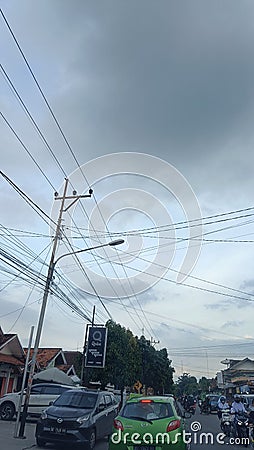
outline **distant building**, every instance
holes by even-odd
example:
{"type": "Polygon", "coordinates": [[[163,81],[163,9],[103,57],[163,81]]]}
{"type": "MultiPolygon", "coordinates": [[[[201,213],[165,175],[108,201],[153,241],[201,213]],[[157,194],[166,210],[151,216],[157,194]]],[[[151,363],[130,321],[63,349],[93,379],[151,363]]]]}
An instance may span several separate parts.
{"type": "Polygon", "coordinates": [[[5,334],[0,326],[0,396],[14,391],[20,388],[19,383],[22,377],[23,370],[25,362],[25,354],[17,334],[5,334]]]}
{"type": "Polygon", "coordinates": [[[217,373],[217,384],[220,389],[224,389],[227,393],[231,394],[238,393],[250,393],[254,392],[254,360],[247,358],[240,360],[227,359],[220,362],[227,365],[227,368],[217,373]]]}
{"type": "MultiPolygon", "coordinates": [[[[0,397],[7,393],[20,390],[23,376],[27,352],[27,348],[23,349],[17,334],[4,333],[0,326],[0,397]]],[[[79,367],[79,361],[81,357],[81,353],[77,351],[63,351],[62,348],[39,348],[36,360],[35,372],[39,372],[45,369],[55,367],[59,369],[67,375],[70,376],[75,383],[79,383],[80,380],[76,372],[79,367]]],[[[30,365],[33,352],[31,348],[29,365],[30,365]]]]}

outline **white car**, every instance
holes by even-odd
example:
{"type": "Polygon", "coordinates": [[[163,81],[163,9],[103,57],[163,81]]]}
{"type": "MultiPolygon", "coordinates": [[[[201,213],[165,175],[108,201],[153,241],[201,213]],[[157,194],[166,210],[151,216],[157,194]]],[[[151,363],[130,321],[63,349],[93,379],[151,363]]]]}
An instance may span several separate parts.
{"type": "MultiPolygon", "coordinates": [[[[31,392],[29,402],[28,411],[28,415],[33,416],[40,416],[43,410],[53,401],[66,390],[75,389],[75,386],[64,385],[48,383],[42,383],[31,386],[31,392]]],[[[9,393],[0,398],[0,418],[3,420],[11,420],[16,414],[18,409],[21,392],[15,393],[9,393]]],[[[25,399],[25,392],[24,390],[23,402],[22,407],[25,399]]]]}

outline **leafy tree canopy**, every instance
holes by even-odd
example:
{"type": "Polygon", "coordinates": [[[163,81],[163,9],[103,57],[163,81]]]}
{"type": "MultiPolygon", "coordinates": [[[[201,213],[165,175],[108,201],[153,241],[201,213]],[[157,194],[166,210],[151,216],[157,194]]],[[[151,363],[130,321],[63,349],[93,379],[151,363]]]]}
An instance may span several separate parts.
{"type": "Polygon", "coordinates": [[[100,381],[103,387],[109,383],[114,384],[116,388],[122,389],[126,386],[132,388],[137,381],[140,381],[145,388],[152,387],[155,393],[171,393],[173,389],[173,374],[174,370],[168,357],[167,349],[156,350],[151,343],[142,336],[139,338],[133,334],[130,330],[125,328],[111,320],[106,323],[108,331],[107,349],[105,367],[96,369],[85,369],[84,374],[84,378],[85,382],[94,381],[100,381]]]}

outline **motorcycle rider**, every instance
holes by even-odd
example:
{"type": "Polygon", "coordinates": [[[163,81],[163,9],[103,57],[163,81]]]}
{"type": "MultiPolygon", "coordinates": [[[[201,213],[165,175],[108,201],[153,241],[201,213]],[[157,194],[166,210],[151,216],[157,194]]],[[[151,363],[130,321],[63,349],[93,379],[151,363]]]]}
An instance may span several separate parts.
{"type": "Polygon", "coordinates": [[[186,411],[188,411],[194,413],[195,409],[195,400],[193,395],[188,395],[185,401],[184,407],[186,411]]]}
{"type": "Polygon", "coordinates": [[[239,394],[235,394],[234,397],[234,402],[232,403],[231,410],[231,414],[234,414],[234,418],[233,423],[235,430],[236,434],[237,432],[237,423],[236,416],[238,415],[242,415],[247,414],[247,412],[241,400],[241,398],[239,394]]]}
{"type": "Polygon", "coordinates": [[[219,419],[221,419],[222,415],[222,411],[225,410],[229,410],[230,408],[225,396],[221,396],[218,401],[217,408],[217,414],[219,419]]]}
{"type": "Polygon", "coordinates": [[[249,418],[250,430],[250,434],[252,445],[253,448],[254,440],[254,399],[253,399],[251,404],[248,409],[249,418]]]}
{"type": "Polygon", "coordinates": [[[203,401],[200,408],[200,412],[209,413],[210,411],[210,398],[208,394],[203,401]]]}
{"type": "Polygon", "coordinates": [[[231,414],[240,414],[247,413],[247,412],[241,400],[241,398],[239,394],[235,394],[234,397],[234,402],[232,403],[231,410],[231,414]]]}

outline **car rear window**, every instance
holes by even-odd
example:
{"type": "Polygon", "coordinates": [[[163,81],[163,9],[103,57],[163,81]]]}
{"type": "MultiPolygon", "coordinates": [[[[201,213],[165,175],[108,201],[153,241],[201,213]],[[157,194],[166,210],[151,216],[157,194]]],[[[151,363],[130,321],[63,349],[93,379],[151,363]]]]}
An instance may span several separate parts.
{"type": "Polygon", "coordinates": [[[219,400],[219,396],[217,395],[213,395],[215,396],[210,396],[210,400],[213,402],[217,402],[219,400]]]}
{"type": "Polygon", "coordinates": [[[126,418],[139,419],[139,418],[146,419],[160,419],[168,417],[174,416],[174,413],[172,407],[169,403],[155,402],[146,403],[138,402],[133,403],[127,403],[123,409],[121,415],[126,418]]]}
{"type": "Polygon", "coordinates": [[[62,406],[74,408],[92,409],[95,405],[97,400],[98,395],[85,392],[83,392],[65,391],[54,403],[55,406],[62,406]]]}
{"type": "Polygon", "coordinates": [[[47,395],[59,395],[66,390],[68,389],[66,388],[62,388],[61,386],[53,385],[51,386],[44,386],[43,391],[42,389],[42,394],[47,395]]]}
{"type": "Polygon", "coordinates": [[[248,407],[252,405],[252,401],[254,400],[254,396],[250,394],[251,395],[246,396],[248,395],[244,396],[243,394],[243,399],[244,405],[248,407]]]}

